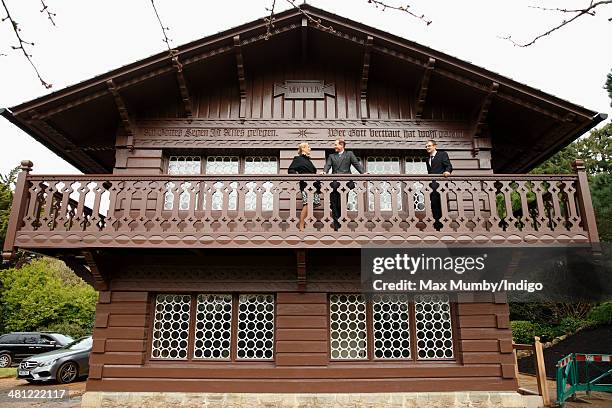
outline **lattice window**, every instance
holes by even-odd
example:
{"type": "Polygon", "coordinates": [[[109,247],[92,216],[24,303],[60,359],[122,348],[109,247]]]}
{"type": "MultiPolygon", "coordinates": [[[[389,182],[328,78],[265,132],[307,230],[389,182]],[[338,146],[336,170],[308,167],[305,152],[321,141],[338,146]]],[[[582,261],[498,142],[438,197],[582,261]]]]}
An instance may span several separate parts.
{"type": "MultiPolygon", "coordinates": [[[[239,158],[236,156],[212,156],[207,157],[206,166],[206,175],[224,175],[239,174],[239,158]]],[[[237,182],[215,182],[213,185],[214,191],[212,195],[212,210],[221,210],[223,207],[223,194],[226,189],[228,192],[228,199],[227,208],[230,210],[236,210],[237,206],[237,182]]]]}
{"type": "Polygon", "coordinates": [[[195,326],[194,358],[207,359],[229,359],[231,350],[232,318],[232,295],[226,294],[200,294],[197,298],[197,308],[195,326]]]}
{"type": "Polygon", "coordinates": [[[452,331],[450,307],[449,299],[447,295],[439,294],[431,295],[419,295],[415,296],[415,320],[417,343],[416,341],[418,359],[438,359],[453,358],[453,350],[452,331]]]}
{"type": "MultiPolygon", "coordinates": [[[[358,206],[357,193],[352,190],[349,190],[347,198],[347,211],[356,211],[358,210],[358,206]]],[[[356,168],[355,168],[352,164],[350,168],[351,174],[359,174],[359,173],[356,168]]],[[[360,161],[361,161],[360,158],[356,158],[360,161]]]]}
{"type": "MultiPolygon", "coordinates": [[[[201,174],[201,157],[197,156],[170,156],[168,164],[168,175],[197,175],[201,174]]],[[[188,210],[191,197],[189,190],[191,187],[191,183],[186,182],[181,184],[180,188],[179,209],[182,210],[188,210]]],[[[174,194],[172,190],[175,186],[174,182],[166,183],[166,192],[164,196],[164,210],[173,210],[174,194]]]]}
{"type": "Polygon", "coordinates": [[[191,295],[181,295],[161,294],[156,297],[155,316],[153,325],[152,358],[186,359],[187,355],[189,328],[191,295]]]}
{"type": "MultiPolygon", "coordinates": [[[[400,174],[400,162],[399,157],[368,157],[367,162],[367,169],[370,174],[400,174]]],[[[392,207],[391,184],[387,182],[376,182],[376,187],[380,188],[380,211],[391,211],[392,207]]],[[[375,183],[368,183],[368,205],[369,211],[374,211],[375,204],[374,201],[374,191],[375,183]]],[[[396,183],[397,195],[397,200],[398,210],[401,210],[402,206],[401,183],[396,183]]]]}
{"type": "MultiPolygon", "coordinates": [[[[427,158],[423,157],[406,157],[405,170],[405,174],[411,174],[418,175],[427,174],[427,167],[426,162],[427,158]]],[[[425,202],[424,193],[421,191],[424,187],[423,183],[415,182],[412,187],[413,189],[413,197],[414,207],[415,211],[425,211],[425,202]]]]}
{"type": "Polygon", "coordinates": [[[372,302],[372,316],[374,347],[374,354],[375,358],[384,359],[407,359],[411,357],[409,314],[409,305],[408,298],[406,295],[384,294],[386,295],[374,295],[372,302]]]}
{"type": "MultiPolygon", "coordinates": [[[[256,188],[261,188],[263,189],[261,197],[263,211],[272,211],[273,207],[273,192],[272,194],[273,182],[258,183],[252,182],[245,184],[248,190],[245,195],[245,211],[255,211],[257,202],[256,201],[257,197],[256,188]]],[[[249,156],[245,158],[245,166],[244,173],[256,175],[263,174],[270,174],[274,175],[278,174],[278,161],[276,157],[267,157],[249,156]]]]}
{"type": "Polygon", "coordinates": [[[366,303],[362,295],[352,294],[335,294],[330,296],[330,325],[331,347],[331,359],[367,359],[367,353],[366,303]]]}
{"type": "Polygon", "coordinates": [[[237,357],[240,359],[258,359],[269,360],[273,359],[274,331],[274,295],[270,294],[249,294],[239,296],[238,315],[238,328],[237,357]]]}

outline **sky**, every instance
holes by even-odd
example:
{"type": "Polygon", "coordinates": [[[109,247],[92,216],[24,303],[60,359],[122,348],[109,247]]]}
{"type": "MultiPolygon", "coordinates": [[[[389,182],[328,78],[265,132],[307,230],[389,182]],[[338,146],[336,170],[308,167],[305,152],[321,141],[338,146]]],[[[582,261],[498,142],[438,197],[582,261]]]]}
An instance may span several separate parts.
{"type": "MultiPolygon", "coordinates": [[[[433,21],[430,25],[401,12],[377,9],[366,0],[308,0],[309,4],[419,43],[596,111],[607,113],[612,119],[612,109],[604,85],[607,73],[612,69],[612,54],[609,40],[612,36],[612,5],[602,7],[595,16],[585,16],[527,48],[516,47],[499,37],[510,35],[517,41],[527,41],[566,18],[562,13],[531,8],[532,5],[549,5],[554,2],[483,0],[448,1],[434,0],[415,0],[409,2],[411,10],[433,21]]],[[[39,82],[32,68],[20,52],[10,48],[17,43],[8,21],[0,23],[0,107],[11,107],[165,50],[162,32],[149,0],[62,1],[45,0],[51,11],[56,14],[54,27],[40,10],[40,3],[36,1],[5,0],[13,17],[19,23],[23,39],[36,43],[29,51],[44,79],[54,87],[47,91],[39,82]]],[[[268,15],[271,0],[155,0],[164,25],[170,27],[171,46],[177,46],[268,15]]],[[[74,174],[80,172],[4,119],[0,117],[0,173],[5,174],[23,159],[34,161],[34,172],[41,174],[74,174]]],[[[588,1],[562,0],[554,3],[554,7],[574,8],[583,6],[588,1]]],[[[281,11],[291,7],[287,0],[276,0],[276,10],[281,11]]],[[[388,4],[405,5],[406,1],[387,0],[388,4]]]]}

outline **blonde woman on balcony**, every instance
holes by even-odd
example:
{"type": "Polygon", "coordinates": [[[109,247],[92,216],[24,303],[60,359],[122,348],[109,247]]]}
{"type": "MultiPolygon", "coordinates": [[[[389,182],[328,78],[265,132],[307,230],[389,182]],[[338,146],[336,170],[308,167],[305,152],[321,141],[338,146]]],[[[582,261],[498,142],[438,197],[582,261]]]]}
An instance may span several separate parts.
{"type": "MultiPolygon", "coordinates": [[[[310,158],[311,149],[308,143],[304,142],[298,145],[298,155],[294,157],[292,162],[288,169],[288,174],[316,174],[317,170],[310,158]]],[[[306,217],[308,212],[308,195],[306,189],[307,183],[304,181],[300,181],[300,188],[303,206],[300,215],[299,226],[299,230],[303,232],[306,217]]],[[[315,207],[320,205],[320,182],[317,182],[312,183],[316,190],[313,199],[313,204],[315,207]]]]}

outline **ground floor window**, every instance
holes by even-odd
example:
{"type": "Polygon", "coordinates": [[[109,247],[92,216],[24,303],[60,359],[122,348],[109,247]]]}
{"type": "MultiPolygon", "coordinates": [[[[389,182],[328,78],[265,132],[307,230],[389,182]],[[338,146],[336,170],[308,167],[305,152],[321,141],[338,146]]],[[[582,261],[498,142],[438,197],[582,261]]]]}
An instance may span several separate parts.
{"type": "Polygon", "coordinates": [[[361,360],[378,359],[383,360],[398,359],[437,360],[454,358],[451,310],[448,296],[443,294],[425,294],[412,297],[400,294],[373,295],[368,301],[365,296],[360,294],[333,294],[329,296],[330,340],[330,355],[333,360],[361,360]]]}
{"type": "Polygon", "coordinates": [[[155,299],[155,308],[152,331],[151,358],[156,359],[206,360],[273,360],[275,297],[271,294],[158,294],[155,299]]]}

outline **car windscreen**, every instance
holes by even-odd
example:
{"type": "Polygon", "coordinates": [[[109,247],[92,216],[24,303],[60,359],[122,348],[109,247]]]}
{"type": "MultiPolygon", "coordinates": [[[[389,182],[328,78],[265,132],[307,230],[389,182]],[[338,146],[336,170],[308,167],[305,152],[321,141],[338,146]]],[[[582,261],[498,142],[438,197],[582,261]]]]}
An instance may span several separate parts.
{"type": "Polygon", "coordinates": [[[92,338],[91,336],[87,336],[79,339],[70,343],[63,347],[63,349],[76,350],[83,350],[90,349],[92,346],[92,338]]]}

